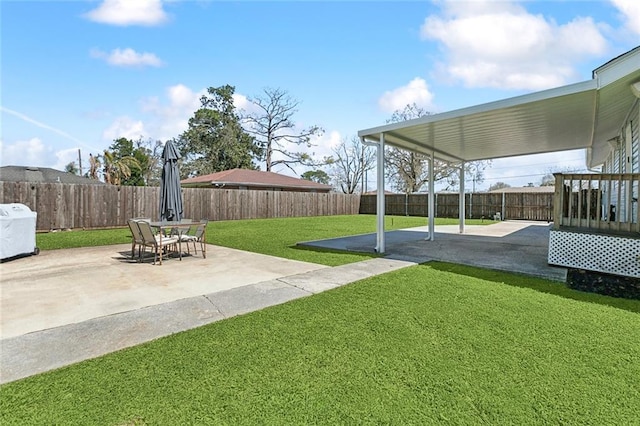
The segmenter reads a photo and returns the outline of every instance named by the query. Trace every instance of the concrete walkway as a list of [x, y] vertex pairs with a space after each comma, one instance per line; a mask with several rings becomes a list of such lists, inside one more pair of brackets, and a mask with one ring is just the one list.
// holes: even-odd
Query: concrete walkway
[[208, 245], [207, 259], [196, 256], [167, 260], [162, 266], [136, 263], [129, 260], [130, 245], [51, 251], [1, 264], [2, 283], [0, 301], [2, 333], [0, 343], [0, 383], [9, 382], [150, 341], [168, 335], [310, 295], [362, 279], [416, 264], [412, 262], [379, 258], [334, 268]]

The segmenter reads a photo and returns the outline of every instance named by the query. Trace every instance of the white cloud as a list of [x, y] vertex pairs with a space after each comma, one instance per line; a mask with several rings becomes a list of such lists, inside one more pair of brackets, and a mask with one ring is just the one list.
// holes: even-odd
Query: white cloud
[[135, 25], [152, 26], [161, 24], [167, 21], [168, 17], [163, 8], [162, 0], [104, 0], [97, 8], [85, 14], [88, 19], [95, 22], [122, 26]]
[[90, 54], [93, 58], [104, 59], [109, 65], [124, 67], [142, 67], [146, 66], [159, 67], [163, 65], [163, 62], [155, 54], [146, 52], [139, 53], [130, 48], [121, 49], [117, 48], [108, 53], [98, 49], [91, 49]]
[[236, 93], [235, 92], [232, 96], [233, 101], [234, 105], [237, 109], [246, 111], [246, 110], [251, 108], [251, 107], [255, 105], [247, 98], [247, 96]]
[[620, 11], [622, 15], [622, 19], [628, 29], [632, 32], [636, 34], [640, 34], [640, 2], [637, 0], [611, 0], [611, 3]]
[[384, 93], [379, 100], [379, 105], [382, 110], [386, 112], [393, 112], [397, 110], [402, 110], [406, 106], [414, 103], [418, 106], [427, 109], [432, 107], [433, 95], [430, 91], [428, 86], [425, 80], [420, 78], [416, 77], [406, 85]]
[[240, 111], [246, 114], [259, 114], [265, 112], [261, 108], [254, 103], [246, 96], [238, 93], [234, 93], [232, 97], [234, 105], [238, 111]]
[[0, 150], [3, 166], [7, 165], [45, 167], [51, 168], [59, 170], [64, 170], [65, 166], [71, 162], [78, 164], [78, 148], [67, 148], [56, 151], [50, 146], [44, 143], [40, 138], [35, 137], [27, 140], [20, 140], [10, 144], [7, 144], [0, 140]]
[[606, 53], [607, 43], [602, 34], [603, 25], [595, 22], [589, 17], [577, 17], [567, 23], [561, 25], [541, 15], [532, 15], [519, 4], [507, 2], [481, 1], [466, 2], [444, 1], [442, 14], [427, 16], [421, 30], [422, 38], [440, 42], [446, 51], [447, 62], [440, 65], [440, 72], [450, 78], [462, 81], [467, 87], [492, 87], [496, 88], [538, 90], [562, 85], [578, 78], [574, 64], [579, 61], [600, 56]]
[[195, 92], [188, 87], [182, 84], [177, 84], [166, 89], [166, 101], [162, 101], [157, 97], [147, 98], [142, 101], [142, 111], [151, 115], [150, 119], [147, 123], [148, 136], [158, 140], [167, 140], [178, 136], [188, 128], [188, 121], [196, 110], [201, 107], [200, 98], [207, 92], [203, 90]]
[[30, 139], [17, 141], [11, 144], [5, 144], [4, 141], [0, 141], [0, 149], [2, 161], [2, 165], [16, 165], [47, 166], [48, 157], [50, 158], [51, 154], [50, 150], [47, 149], [41, 139], [35, 137]]
[[342, 136], [339, 131], [332, 130], [334, 131], [326, 132], [319, 136], [312, 137], [310, 141], [313, 146], [310, 149], [311, 153], [316, 159], [320, 159], [329, 156], [333, 155], [333, 151], [342, 141]]
[[[58, 151], [54, 153], [56, 161], [52, 165], [44, 167], [50, 167], [59, 170], [64, 170], [66, 165], [74, 161], [77, 167], [78, 165], [78, 148], [71, 148]], [[86, 171], [86, 162], [83, 165], [83, 171]]]
[[103, 132], [103, 139], [110, 142], [116, 139], [123, 137], [132, 140], [136, 140], [140, 138], [144, 138], [146, 134], [145, 127], [142, 121], [136, 121], [126, 116], [120, 116]]

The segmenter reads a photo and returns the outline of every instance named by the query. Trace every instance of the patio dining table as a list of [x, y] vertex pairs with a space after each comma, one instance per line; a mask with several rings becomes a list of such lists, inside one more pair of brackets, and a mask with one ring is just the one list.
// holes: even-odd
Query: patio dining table
[[[180, 260], [182, 260], [182, 250], [181, 245], [183, 233], [187, 231], [192, 227], [196, 227], [205, 223], [204, 222], [198, 221], [194, 221], [190, 219], [184, 219], [180, 221], [166, 221], [150, 222], [151, 227], [158, 230], [159, 240], [160, 245], [162, 248], [162, 239], [164, 235], [164, 231], [178, 229], [178, 240]], [[202, 246], [203, 258], [206, 258], [206, 226], [202, 236]], [[159, 264], [162, 265], [162, 258], [163, 254], [161, 249], [160, 251], [159, 258]]]

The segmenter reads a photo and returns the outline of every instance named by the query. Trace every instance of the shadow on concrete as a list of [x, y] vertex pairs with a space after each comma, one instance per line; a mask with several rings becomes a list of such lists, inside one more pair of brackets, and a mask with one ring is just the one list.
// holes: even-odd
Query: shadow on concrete
[[[113, 256], [112, 259], [124, 263], [145, 263], [152, 264], [154, 261], [154, 253], [151, 251], [147, 251], [142, 253], [141, 259], [138, 258], [137, 248], [133, 258], [131, 256], [131, 250], [118, 251], [119, 256]], [[163, 255], [163, 261], [169, 261], [173, 262], [175, 260], [180, 261], [180, 254], [172, 252], [171, 253]], [[201, 253], [195, 254], [184, 252], [182, 255], [182, 259], [185, 259], [197, 257], [202, 257]]]
[[[547, 263], [548, 253], [549, 227], [548, 223], [532, 222], [517, 222], [513, 221], [483, 226], [469, 226], [464, 234], [459, 234], [457, 226], [437, 226], [433, 241], [430, 241], [427, 227], [412, 228], [385, 232], [385, 257], [422, 263], [434, 260], [522, 274], [565, 282], [567, 269], [551, 266]], [[376, 233], [299, 243], [303, 247], [371, 253], [375, 253]]]
[[548, 281], [542, 281], [533, 277], [524, 277], [514, 282], [510, 277], [508, 273], [501, 271], [471, 267], [464, 265], [440, 262], [430, 262], [429, 265], [433, 269], [481, 279], [515, 287], [531, 289], [543, 293], [550, 294], [568, 299], [584, 302], [599, 304], [640, 314], [640, 301], [606, 296], [594, 293], [588, 293], [572, 289], [568, 287], [563, 283]]

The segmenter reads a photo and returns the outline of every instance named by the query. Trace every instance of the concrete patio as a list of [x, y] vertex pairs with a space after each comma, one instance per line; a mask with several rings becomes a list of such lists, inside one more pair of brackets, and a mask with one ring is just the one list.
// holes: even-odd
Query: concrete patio
[[[566, 269], [548, 265], [547, 260], [550, 225], [544, 222], [522, 221], [505, 221], [490, 225], [466, 225], [464, 234], [460, 234], [458, 225], [436, 226], [434, 242], [428, 240], [428, 226], [385, 232], [385, 258], [407, 260], [419, 263], [435, 260], [501, 270], [535, 276], [558, 281], [566, 281]], [[300, 243], [301, 246], [361, 252], [374, 252], [376, 244], [376, 233], [332, 239]]]

